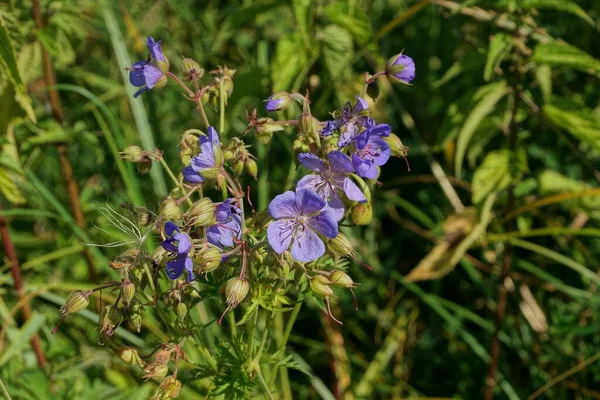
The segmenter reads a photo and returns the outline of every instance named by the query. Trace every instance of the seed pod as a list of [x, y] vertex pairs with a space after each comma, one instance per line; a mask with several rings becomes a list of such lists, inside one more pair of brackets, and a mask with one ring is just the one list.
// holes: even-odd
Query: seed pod
[[203, 248], [195, 253], [193, 258], [194, 262], [200, 270], [200, 274], [205, 273], [211, 272], [217, 269], [220, 264], [221, 260], [221, 254], [216, 248], [212, 247]]
[[328, 249], [336, 255], [343, 257], [352, 254], [354, 250], [352, 245], [347, 237], [340, 231], [337, 236], [328, 242]]
[[137, 331], [139, 333], [141, 329], [142, 323], [142, 318], [141, 314], [137, 313], [130, 314], [129, 319], [129, 320], [134, 327]]
[[154, 363], [159, 364], [166, 364], [171, 358], [171, 352], [167, 350], [161, 349], [155, 354], [154, 359]]
[[196, 80], [200, 78], [204, 75], [204, 71], [196, 61], [192, 59], [188, 58], [183, 58], [182, 65], [182, 71], [188, 81]]
[[165, 266], [168, 259], [168, 251], [161, 246], [158, 246], [154, 251], [151, 257], [154, 263], [160, 267], [164, 267]]
[[350, 276], [345, 272], [341, 270], [333, 270], [330, 276], [331, 285], [338, 287], [345, 288], [353, 288], [356, 286], [354, 282]]
[[127, 364], [131, 365], [138, 364], [142, 361], [136, 349], [129, 347], [119, 351], [119, 358], [124, 362]]
[[196, 201], [188, 211], [186, 215], [190, 220], [193, 225], [200, 226], [204, 226], [213, 225], [215, 222], [215, 206], [211, 199], [206, 196], [198, 201]]
[[248, 294], [250, 289], [249, 282], [245, 279], [235, 277], [232, 278], [226, 283], [225, 292], [226, 301], [229, 307], [234, 308], [238, 306], [240, 302], [244, 300]]
[[149, 379], [162, 380], [167, 374], [169, 370], [168, 366], [165, 364], [158, 364], [152, 363], [148, 364], [144, 370], [145, 374], [144, 373], [143, 379], [147, 380]]
[[310, 283], [310, 287], [313, 293], [320, 297], [324, 297], [326, 298], [334, 295], [333, 290], [329, 286], [330, 282], [328, 278], [322, 275], [316, 275], [311, 279]]
[[359, 203], [352, 208], [351, 214], [351, 218], [354, 224], [359, 225], [367, 225], [371, 222], [372, 218], [372, 206], [370, 202], [365, 203]]
[[125, 304], [129, 305], [135, 294], [135, 292], [136, 288], [134, 283], [128, 280], [126, 280], [122, 282], [120, 289], [122, 298], [125, 303]]
[[177, 221], [181, 218], [182, 214], [180, 207], [177, 203], [176, 200], [171, 197], [167, 197], [161, 204], [159, 210], [159, 216], [168, 221]]
[[175, 311], [177, 315], [180, 320], [184, 320], [187, 314], [188, 310], [188, 308], [185, 303], [181, 302], [180, 302], [176, 304]]
[[140, 174], [144, 174], [149, 173], [152, 167], [152, 160], [147, 156], [143, 156], [141, 160], [136, 164], [136, 168]]
[[254, 160], [250, 158], [245, 162], [245, 167], [247, 174], [251, 176], [255, 179], [257, 178], [258, 166], [255, 160]]
[[70, 314], [76, 313], [84, 309], [88, 306], [89, 302], [89, 295], [93, 292], [91, 291], [84, 292], [80, 290], [76, 290], [69, 295], [65, 303], [60, 310], [63, 316], [65, 317]]
[[139, 162], [143, 159], [144, 152], [143, 151], [139, 146], [134, 145], [128, 147], [122, 152], [119, 153], [121, 159], [125, 161], [138, 163]]
[[173, 399], [178, 397], [180, 393], [182, 385], [180, 381], [173, 376], [169, 376], [164, 379], [161, 383], [159, 387], [154, 395], [151, 400], [158, 399], [162, 400], [167, 399]]
[[241, 159], [239, 159], [233, 163], [232, 169], [234, 173], [236, 176], [240, 176], [243, 172], [245, 164], [244, 163]]

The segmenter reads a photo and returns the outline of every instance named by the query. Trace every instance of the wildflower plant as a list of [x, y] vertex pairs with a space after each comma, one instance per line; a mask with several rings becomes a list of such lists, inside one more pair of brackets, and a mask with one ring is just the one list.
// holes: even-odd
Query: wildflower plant
[[[300, 307], [307, 298], [316, 301], [330, 318], [342, 324], [332, 313], [331, 306], [340, 290], [353, 290], [357, 285], [339, 261], [345, 256], [365, 266], [342, 229], [342, 225], [368, 225], [372, 215], [372, 194], [381, 170], [391, 156], [406, 157], [406, 149], [389, 125], [373, 120], [365, 94], [359, 95], [332, 113], [332, 119], [320, 122], [311, 114], [309, 94], [277, 92], [265, 100], [265, 114], [286, 110], [296, 102], [302, 110], [295, 120], [278, 120], [260, 114], [256, 109], [247, 114], [248, 128], [236, 136], [225, 136], [223, 118], [228, 98], [234, 89], [235, 71], [221, 66], [206, 75], [198, 63], [190, 58], [183, 58], [182, 77], [174, 74], [158, 40], [148, 37], [148, 60], [135, 63], [129, 70], [130, 84], [140, 88], [134, 95], [161, 95], [156, 91], [170, 82], [181, 88], [186, 99], [195, 103], [205, 126], [200, 129], [191, 129], [183, 133], [179, 142], [181, 164], [168, 166], [160, 150], [146, 151], [133, 144], [121, 153], [123, 160], [137, 164], [139, 172], [145, 173], [159, 162], [172, 177], [173, 189], [162, 202], [153, 226], [160, 243], [148, 251], [147, 233], [138, 247], [129, 248], [109, 265], [121, 278], [91, 290], [73, 292], [61, 310], [62, 319], [85, 308], [93, 292], [110, 289], [118, 291], [115, 302], [103, 308], [98, 328], [102, 341], [116, 351], [125, 363], [139, 365], [143, 379], [153, 379], [160, 382], [153, 399], [175, 398], [186, 385], [205, 378], [211, 379], [207, 394], [214, 397], [241, 398], [260, 392], [274, 398], [278, 366], [302, 369], [285, 351], [286, 341]], [[284, 126], [295, 131], [293, 149], [299, 169], [304, 175], [293, 186], [272, 198], [266, 210], [254, 210], [245, 176], [255, 179], [260, 168], [247, 141], [254, 134], [262, 144], [269, 143], [274, 134], [283, 134]], [[365, 75], [365, 92], [381, 76], [393, 82], [408, 84], [414, 77], [414, 64], [408, 55], [400, 54], [391, 58], [382, 72]], [[157, 332], [152, 354], [119, 342], [114, 334], [119, 327]], [[294, 309], [287, 320], [284, 337], [271, 337], [269, 327], [273, 317]], [[219, 104], [219, 131], [208, 119], [205, 106]], [[225, 330], [230, 330], [230, 340], [226, 340]], [[140, 232], [135, 226], [129, 230]]]

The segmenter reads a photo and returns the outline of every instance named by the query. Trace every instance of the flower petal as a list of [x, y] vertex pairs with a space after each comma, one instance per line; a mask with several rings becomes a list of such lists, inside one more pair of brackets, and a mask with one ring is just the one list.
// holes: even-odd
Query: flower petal
[[296, 191], [295, 198], [296, 205], [299, 212], [305, 214], [311, 214], [321, 210], [326, 206], [326, 202], [320, 195], [313, 191], [309, 189], [300, 189]]
[[345, 212], [344, 204], [339, 195], [335, 191], [329, 199], [328, 204], [328, 209], [336, 220], [339, 221], [343, 219]]
[[166, 271], [169, 278], [173, 280], [177, 279], [182, 273], [185, 268], [186, 261], [187, 257], [187, 253], [179, 256], [174, 260], [168, 261], [166, 264]]
[[270, 215], [274, 218], [293, 218], [299, 215], [299, 211], [296, 202], [296, 194], [291, 191], [287, 191], [282, 194], [276, 196], [270, 203], [268, 208]]
[[165, 61], [165, 57], [161, 49], [161, 41], [156, 41], [151, 37], [149, 35], [147, 42], [148, 49], [153, 59], [157, 61], [157, 62], [161, 62]]
[[355, 154], [353, 154], [352, 158], [352, 162], [355, 168], [357, 175], [369, 179], [374, 179], [378, 176], [378, 171], [376, 166], [373, 162], [366, 160], [362, 159]]
[[312, 170], [322, 172], [326, 170], [326, 166], [324, 162], [317, 156], [311, 153], [305, 153], [298, 153], [298, 161], [305, 167]]
[[333, 211], [327, 209], [323, 211], [323, 212], [316, 216], [311, 218], [308, 223], [310, 227], [314, 229], [317, 232], [329, 238], [333, 238], [337, 236], [338, 232], [338, 226], [337, 219]]
[[280, 254], [289, 248], [292, 237], [294, 221], [290, 219], [283, 219], [274, 221], [267, 227], [267, 235], [268, 241], [271, 246], [276, 253]]
[[325, 184], [324, 178], [319, 174], [311, 174], [305, 176], [301, 179], [300, 179], [296, 185], [296, 190], [301, 189], [310, 189], [319, 193], [320, 195], [320, 188]]
[[325, 253], [325, 246], [323, 242], [313, 230], [307, 227], [305, 230], [298, 230], [291, 247], [291, 253], [294, 259], [301, 262], [309, 262], [317, 259]]
[[351, 143], [355, 139], [359, 132], [356, 123], [348, 123], [343, 131], [337, 143], [338, 148], [342, 148], [346, 146]]
[[202, 144], [207, 143], [211, 143], [216, 146], [220, 148], [220, 143], [218, 134], [215, 128], [211, 126], [210, 125], [207, 129], [207, 135], [200, 135], [199, 140], [201, 145]]
[[367, 200], [364, 194], [356, 184], [348, 176], [344, 181], [344, 185], [343, 190], [347, 197], [351, 200], [359, 202], [366, 202]]
[[149, 90], [149, 88], [145, 86], [143, 87], [134, 93], [133, 97], [136, 98], [144, 92], [148, 90]]
[[188, 276], [188, 281], [192, 281], [194, 279], [193, 268], [193, 262], [191, 258], [187, 257], [186, 256], [185, 263], [185, 269], [187, 270]]
[[353, 112], [355, 113], [359, 113], [363, 111], [368, 109], [368, 102], [364, 99], [357, 95], [356, 98], [357, 101], [354, 107]]
[[337, 172], [343, 172], [347, 173], [354, 172], [354, 168], [351, 161], [349, 157], [343, 153], [339, 151], [332, 151], [328, 153], [329, 166], [331, 170]]
[[143, 86], [147, 83], [144, 76], [144, 65], [147, 63], [144, 61], [139, 61], [133, 65], [130, 71], [129, 76], [130, 83], [134, 86], [138, 87]]
[[192, 166], [186, 166], [182, 171], [183, 177], [186, 182], [191, 183], [201, 183], [205, 180], [204, 179]]
[[201, 152], [191, 160], [191, 165], [196, 171], [200, 171], [207, 168], [211, 168], [216, 167], [215, 153], [214, 151], [213, 144], [209, 142], [206, 142], [201, 145]]
[[159, 69], [150, 64], [146, 64], [144, 67], [144, 72], [145, 82], [148, 88], [151, 89], [155, 86], [158, 81], [164, 76], [163, 72]]
[[391, 126], [387, 124], [378, 124], [378, 125], [371, 127], [368, 131], [371, 136], [388, 137], [391, 133]]
[[167, 236], [171, 236], [173, 233], [174, 232], [180, 232], [180, 230], [177, 224], [171, 221], [169, 221], [165, 223], [164, 228], [165, 233]]
[[178, 241], [178, 246], [177, 250], [179, 254], [181, 254], [188, 253], [191, 248], [192, 248], [192, 242], [190, 237], [185, 233], [178, 233], [173, 236], [173, 240], [174, 239]]
[[382, 139], [377, 138], [372, 140], [372, 144], [376, 149], [376, 153], [372, 158], [375, 165], [379, 166], [383, 166], [389, 159], [391, 155], [391, 151], [389, 145]]

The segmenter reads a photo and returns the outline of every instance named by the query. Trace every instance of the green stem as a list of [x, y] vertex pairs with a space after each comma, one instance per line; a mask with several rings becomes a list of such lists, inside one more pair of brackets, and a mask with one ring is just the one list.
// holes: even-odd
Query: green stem
[[[179, 181], [170, 168], [164, 160], [164, 159], [161, 154], [160, 158], [159, 156], [159, 161], [163, 167], [164, 167], [167, 172], [169, 176], [176, 186], [180, 187], [184, 194], [185, 195], [187, 194], [187, 190], [185, 188], [182, 183], [179, 182]], [[192, 200], [188, 197], [186, 199], [187, 203], [191, 206], [193, 204]]]
[[258, 163], [261, 167], [259, 176], [258, 181], [258, 210], [265, 210], [268, 204], [270, 187], [268, 178], [269, 174], [268, 161], [268, 157], [270, 146], [270, 144], [266, 145], [259, 142], [255, 145], [257, 145], [257, 153]]
[[185, 83], [181, 81], [178, 77], [171, 72], [167, 72], [167, 74], [166, 75], [172, 79], [181, 87], [186, 91], [189, 96], [193, 98], [195, 95], [193, 91], [185, 85]]
[[259, 381], [264, 390], [267, 394], [268, 395], [270, 400], [274, 400], [274, 398], [270, 391], [264, 378], [261, 371], [260, 366], [257, 371], [257, 375], [259, 379]]
[[249, 337], [249, 360], [253, 360], [254, 345], [256, 329], [257, 325], [259, 312], [258, 313], [258, 309], [255, 314], [254, 318], [249, 327], [250, 334]]
[[219, 132], [221, 136], [223, 143], [225, 140], [225, 98], [224, 81], [221, 77], [219, 88]]
[[301, 308], [303, 300], [303, 295], [301, 295], [298, 300], [287, 322], [280, 346], [280, 350], [285, 348], [286, 345], [292, 330], [293, 326]]

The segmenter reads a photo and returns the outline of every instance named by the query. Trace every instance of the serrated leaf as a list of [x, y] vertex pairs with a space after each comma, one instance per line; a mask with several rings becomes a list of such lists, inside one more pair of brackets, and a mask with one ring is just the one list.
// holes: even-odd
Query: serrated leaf
[[600, 75], [600, 61], [583, 51], [575, 47], [565, 43], [553, 42], [541, 43], [536, 46], [532, 57], [533, 61], [539, 64], [546, 64], [552, 66], [567, 67], [579, 70], [596, 75]]
[[292, 6], [296, 19], [298, 23], [298, 27], [300, 32], [303, 36], [307, 37], [310, 30], [311, 21], [310, 18], [312, 6], [312, 0], [292, 0]]
[[50, 26], [37, 31], [37, 35], [40, 42], [47, 51], [52, 55], [57, 68], [61, 69], [67, 67], [75, 62], [76, 55], [68, 38], [64, 32], [59, 30], [53, 29]]
[[568, 132], [584, 143], [586, 143], [596, 150], [600, 150], [600, 112], [592, 110], [570, 100], [562, 97], [554, 96], [549, 103], [545, 104], [542, 109], [543, 113], [551, 123]]
[[299, 34], [293, 33], [284, 36], [278, 41], [272, 66], [273, 91], [275, 92], [290, 89], [294, 81], [304, 68], [308, 62], [309, 58], [306, 50]]
[[513, 46], [511, 37], [505, 33], [498, 33], [490, 38], [490, 42], [484, 72], [484, 80], [487, 82], [493, 77], [494, 71], [500, 64], [504, 58], [511, 50]]
[[373, 29], [369, 17], [359, 10], [355, 10], [354, 16], [349, 15], [346, 9], [347, 5], [340, 3], [333, 3], [325, 8], [325, 13], [330, 21], [346, 29], [354, 38], [359, 45], [363, 46], [369, 43], [373, 34]]
[[469, 113], [457, 134], [457, 151], [455, 161], [456, 176], [460, 178], [462, 170], [463, 160], [469, 143], [474, 132], [484, 118], [493, 111], [497, 103], [506, 93], [506, 81], [500, 81], [489, 84], [479, 89], [474, 96], [476, 103]]
[[512, 152], [507, 149], [502, 149], [488, 154], [473, 175], [472, 188], [473, 191], [472, 200], [474, 204], [478, 204], [492, 193], [500, 191], [508, 187], [511, 183], [516, 182], [527, 169], [526, 152], [522, 149]]
[[353, 42], [350, 33], [345, 29], [336, 25], [328, 25], [322, 32], [322, 43], [323, 41], [322, 51], [324, 62], [332, 78], [335, 80], [341, 75], [343, 71], [348, 70], [348, 66], [352, 59], [353, 55]]

